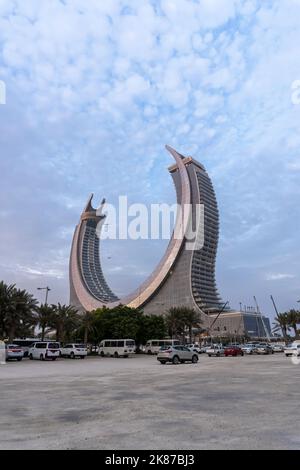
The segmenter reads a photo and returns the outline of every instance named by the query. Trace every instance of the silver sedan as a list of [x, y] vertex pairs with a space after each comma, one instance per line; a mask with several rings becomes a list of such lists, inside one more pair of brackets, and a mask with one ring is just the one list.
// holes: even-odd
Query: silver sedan
[[22, 348], [20, 346], [12, 344], [8, 344], [7, 346], [6, 344], [6, 359], [7, 361], [15, 359], [16, 360], [20, 362], [23, 358], [24, 356], [24, 352]]
[[199, 358], [198, 359], [198, 354], [191, 350], [185, 346], [179, 346], [161, 347], [158, 353], [157, 359], [161, 364], [165, 364], [169, 362], [176, 364], [188, 362], [197, 363]]

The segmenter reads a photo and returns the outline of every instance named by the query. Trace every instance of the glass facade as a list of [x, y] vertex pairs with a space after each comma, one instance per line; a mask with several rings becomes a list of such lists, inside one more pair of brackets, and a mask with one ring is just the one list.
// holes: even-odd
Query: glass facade
[[200, 199], [200, 204], [204, 204], [204, 245], [202, 249], [194, 252], [192, 264], [192, 283], [193, 295], [196, 302], [200, 309], [206, 313], [214, 313], [222, 308], [222, 302], [218, 293], [215, 277], [215, 267], [218, 244], [219, 230], [219, 216], [217, 202], [212, 183], [208, 175], [205, 170], [196, 169], [197, 184], [199, 189]]
[[93, 218], [84, 222], [85, 225], [83, 233], [81, 256], [81, 260], [82, 276], [89, 291], [96, 299], [104, 303], [113, 302], [118, 300], [117, 296], [113, 293], [106, 282], [101, 268], [99, 247], [100, 243], [96, 231], [98, 220]]
[[266, 329], [268, 333], [271, 337], [271, 327], [269, 318], [265, 317], [261, 317], [260, 315], [252, 315], [245, 313], [243, 315], [245, 332], [249, 337], [254, 338], [262, 338], [267, 336], [266, 333]]

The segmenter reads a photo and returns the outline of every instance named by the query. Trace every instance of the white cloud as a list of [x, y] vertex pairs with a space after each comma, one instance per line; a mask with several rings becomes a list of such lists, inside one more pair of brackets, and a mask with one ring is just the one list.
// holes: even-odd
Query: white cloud
[[[291, 84], [299, 78], [300, 6], [299, 1], [279, 0], [260, 2], [253, 0], [144, 0], [92, 0], [52, 1], [26, 0], [1, 0], [0, 5], [0, 79], [7, 84], [7, 105], [0, 108], [1, 132], [0, 138], [1, 151], [0, 169], [2, 177], [0, 195], [3, 200], [10, 199], [10, 210], [1, 217], [5, 228], [1, 235], [0, 256], [5, 261], [12, 255], [4, 248], [10, 244], [14, 262], [39, 273], [61, 273], [61, 266], [54, 256], [58, 244], [63, 250], [60, 260], [66, 260], [70, 241], [60, 233], [70, 233], [79, 216], [78, 208], [91, 190], [114, 200], [120, 192], [130, 194], [133, 199], [174, 200], [173, 188], [164, 169], [171, 161], [163, 152], [163, 144], [168, 143], [203, 161], [213, 177], [221, 213], [221, 233], [224, 240], [229, 240], [222, 265], [230, 265], [232, 257], [239, 256], [248, 265], [257, 258], [273, 272], [270, 264], [279, 248], [287, 257], [275, 270], [288, 273], [292, 253], [296, 264], [299, 241], [299, 185], [298, 180], [300, 107], [291, 103]], [[14, 222], [20, 219], [24, 226], [21, 232]], [[239, 292], [246, 289], [240, 280]], [[55, 259], [51, 263], [49, 249]], [[33, 261], [38, 256], [38, 267]], [[32, 218], [29, 225], [27, 213]], [[68, 290], [64, 284], [63, 295]]]
[[294, 279], [295, 277], [294, 275], [288, 274], [278, 273], [275, 273], [271, 274], [267, 274], [265, 277], [266, 280], [269, 281], [278, 281], [290, 279]]

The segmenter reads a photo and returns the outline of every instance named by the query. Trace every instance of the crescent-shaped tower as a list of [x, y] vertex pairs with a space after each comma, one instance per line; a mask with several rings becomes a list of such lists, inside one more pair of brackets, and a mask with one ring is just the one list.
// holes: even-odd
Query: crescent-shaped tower
[[98, 236], [106, 219], [103, 210], [105, 199], [97, 210], [92, 207], [92, 195], [88, 200], [74, 234], [70, 258], [70, 303], [80, 311], [91, 311], [104, 306], [111, 307], [121, 304], [136, 308], [142, 308], [146, 314], [161, 315], [172, 307], [185, 306], [199, 311], [202, 315], [204, 325], [211, 335], [218, 336], [230, 335], [234, 337], [238, 335], [246, 335], [253, 338], [261, 337], [262, 325], [267, 324], [270, 332], [269, 320], [265, 317], [263, 321], [259, 312], [255, 313], [247, 311], [234, 311], [224, 307], [216, 286], [215, 270], [219, 233], [219, 217], [217, 201], [211, 180], [203, 165], [191, 157], [185, 157], [167, 145], [166, 147], [176, 162], [169, 169], [175, 185], [179, 209], [173, 233], [164, 256], [154, 271], [138, 289], [124, 298], [119, 299], [108, 286], [102, 270], [100, 258], [100, 240]]
[[[177, 201], [181, 208], [176, 221], [174, 231], [165, 254], [159, 264], [151, 275], [136, 291], [124, 298], [120, 299], [111, 291], [104, 277], [100, 260], [100, 241], [97, 235], [97, 226], [101, 228], [105, 218], [102, 212], [104, 201], [98, 210], [92, 208], [92, 195], [82, 214], [74, 235], [70, 259], [70, 282], [71, 304], [75, 306], [80, 310], [93, 310], [104, 305], [109, 307], [120, 303], [133, 307], [142, 307], [146, 314], [159, 314], [174, 306], [187, 306], [199, 310], [205, 315], [213, 315], [220, 311], [223, 304], [217, 290], [215, 276], [215, 269], [219, 231], [219, 216], [216, 198], [212, 183], [203, 165], [198, 162], [191, 157], [185, 157], [167, 145], [167, 149], [175, 159], [175, 164], [168, 169], [176, 187]], [[197, 238], [192, 241], [185, 236], [175, 236], [179, 233], [186, 234], [191, 227]], [[197, 217], [199, 207], [202, 208], [202, 217]]]

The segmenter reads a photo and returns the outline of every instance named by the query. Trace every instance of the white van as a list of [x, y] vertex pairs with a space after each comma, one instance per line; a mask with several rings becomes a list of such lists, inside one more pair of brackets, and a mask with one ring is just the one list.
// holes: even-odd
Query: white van
[[60, 355], [60, 344], [57, 342], [36, 342], [30, 347], [29, 352], [29, 356], [30, 360], [36, 359], [44, 361], [45, 360], [50, 359], [54, 362]]
[[175, 346], [180, 345], [180, 341], [171, 339], [166, 339], [162, 340], [149, 340], [144, 348], [145, 353], [150, 355], [154, 354], [158, 354], [159, 351], [161, 347], [170, 346]]
[[135, 354], [136, 348], [135, 341], [131, 339], [118, 339], [114, 340], [104, 340], [100, 342], [98, 354], [103, 357], [107, 356], [114, 357], [127, 357], [131, 354]]

